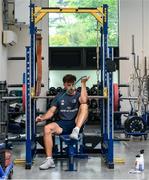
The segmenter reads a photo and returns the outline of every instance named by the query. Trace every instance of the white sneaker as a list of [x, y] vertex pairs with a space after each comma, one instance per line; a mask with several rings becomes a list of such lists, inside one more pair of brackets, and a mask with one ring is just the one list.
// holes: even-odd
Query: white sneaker
[[70, 133], [70, 138], [73, 139], [78, 140], [79, 138], [78, 137], [79, 135], [78, 131], [74, 128], [71, 134]]
[[50, 168], [55, 168], [55, 165], [53, 159], [46, 159], [43, 163], [39, 168], [41, 170], [46, 170]]

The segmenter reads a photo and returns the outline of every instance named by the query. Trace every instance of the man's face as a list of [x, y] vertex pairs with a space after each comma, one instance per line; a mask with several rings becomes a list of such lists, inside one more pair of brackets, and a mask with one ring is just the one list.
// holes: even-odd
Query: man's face
[[66, 82], [64, 83], [64, 87], [67, 91], [67, 94], [71, 95], [75, 95], [74, 94], [76, 90], [74, 84], [74, 82]]
[[74, 86], [74, 82], [65, 82], [64, 84], [64, 88], [67, 90], [73, 87]]

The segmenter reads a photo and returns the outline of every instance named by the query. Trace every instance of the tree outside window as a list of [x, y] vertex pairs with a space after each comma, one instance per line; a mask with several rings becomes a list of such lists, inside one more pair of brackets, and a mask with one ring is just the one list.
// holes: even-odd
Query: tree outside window
[[[49, 13], [49, 46], [55, 47], [59, 46], [60, 47], [70, 46], [73, 47], [90, 46], [95, 46], [97, 45], [97, 41], [100, 42], [100, 39], [97, 40], [97, 22], [95, 18], [90, 14], [68, 13], [70, 14], [64, 13]], [[81, 7], [94, 8], [102, 6], [104, 4], [108, 4], [109, 9], [108, 20], [109, 27], [108, 32], [108, 42], [109, 46], [118, 46], [118, 0], [98, 0], [100, 1], [94, 0], [49, 0], [49, 7], [76, 7], [74, 8]]]

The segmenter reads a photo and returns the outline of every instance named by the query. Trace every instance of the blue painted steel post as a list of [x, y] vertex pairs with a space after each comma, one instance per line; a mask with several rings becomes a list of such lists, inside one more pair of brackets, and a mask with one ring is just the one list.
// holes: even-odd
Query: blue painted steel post
[[[30, 70], [31, 74], [31, 94], [34, 95], [35, 95], [35, 85], [36, 81], [35, 83], [36, 77], [35, 79], [36, 75], [36, 70], [35, 53], [35, 41], [36, 43], [35, 37], [37, 28], [35, 26], [35, 17], [33, 15], [35, 11], [35, 5], [31, 3], [30, 6], [30, 35], [31, 51], [31, 72]], [[35, 141], [36, 133], [35, 128], [36, 130], [35, 125], [35, 119], [36, 115], [35, 117], [36, 107], [36, 100], [35, 102], [32, 98], [31, 101], [31, 116], [32, 124], [31, 122], [32, 130], [32, 139], [34, 143]], [[35, 151], [35, 143], [34, 146], [33, 151]]]
[[75, 170], [74, 167], [74, 156], [75, 154], [73, 144], [69, 143], [71, 144], [68, 144], [68, 149], [69, 153], [68, 151], [69, 162], [69, 166], [68, 171], [74, 171]]
[[102, 96], [103, 95], [105, 94], [104, 90], [106, 90], [108, 94], [108, 100], [103, 99], [102, 102], [102, 125], [101, 129], [103, 141], [101, 145], [101, 149], [104, 156], [106, 160], [106, 162], [109, 168], [113, 168], [114, 167], [113, 160], [113, 80], [112, 73], [108, 73], [107, 70], [106, 63], [108, 55], [108, 5], [104, 4], [103, 7], [103, 11], [105, 16], [103, 18], [103, 26], [101, 29], [101, 61], [102, 59], [101, 66], [101, 81], [103, 92]]
[[[108, 149], [107, 160], [109, 168], [114, 168], [113, 155], [113, 123], [114, 125], [113, 120], [113, 112], [114, 114], [113, 107], [113, 72], [109, 72], [108, 75], [108, 116], [107, 114], [108, 120]], [[111, 62], [113, 59], [113, 49], [111, 48], [109, 48], [109, 55]]]
[[36, 102], [31, 98], [33, 94], [34, 96], [35, 94], [35, 81], [36, 73], [35, 75], [36, 70], [35, 53], [35, 33], [36, 35], [35, 21], [34, 14], [35, 8], [34, 4], [30, 3], [30, 42], [30, 46], [28, 47], [26, 47], [26, 119], [27, 123], [26, 128], [26, 168], [29, 169], [31, 168], [33, 157], [35, 155], [36, 145], [36, 139], [35, 124], [35, 118]]
[[[100, 27], [101, 38], [100, 43], [100, 57], [101, 63], [100, 61], [101, 67], [101, 88], [102, 90], [100, 95], [103, 96], [104, 81], [104, 65], [103, 58], [104, 60], [103, 56], [104, 52], [103, 54], [103, 27]], [[104, 117], [105, 119], [104, 114], [103, 108], [104, 106], [104, 100], [100, 100], [99, 103], [100, 103], [101, 113], [101, 135], [103, 139], [103, 135], [105, 131], [104, 124]]]
[[30, 75], [31, 77], [30, 71], [31, 71], [30, 54], [30, 47], [26, 47], [26, 79], [25, 77], [26, 83], [26, 87], [25, 96], [26, 96], [25, 100], [26, 104], [25, 105], [26, 109], [25, 107], [26, 119], [26, 167], [27, 169], [31, 167], [32, 161], [32, 153], [31, 149], [32, 147], [31, 130], [31, 79]]
[[[103, 93], [102, 95], [104, 95], [104, 91], [106, 87], [107, 89], [107, 77], [106, 60], [107, 56], [108, 40], [108, 10], [108, 6], [104, 4], [103, 7], [103, 11], [105, 16], [103, 18], [103, 27], [101, 29], [101, 44], [102, 56], [101, 61], [102, 59], [101, 66], [101, 81]], [[101, 145], [102, 149], [102, 153], [104, 153], [104, 155], [107, 151], [107, 141], [108, 137], [107, 130], [107, 100], [103, 99], [102, 102], [102, 131], [103, 143]]]

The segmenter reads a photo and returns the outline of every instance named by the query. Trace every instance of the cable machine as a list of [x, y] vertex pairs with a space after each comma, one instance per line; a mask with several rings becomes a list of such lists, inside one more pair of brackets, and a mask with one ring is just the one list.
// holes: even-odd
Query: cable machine
[[36, 101], [34, 97], [35, 96], [36, 74], [35, 48], [36, 43], [35, 36], [36, 38], [37, 29], [36, 25], [46, 14], [51, 13], [89, 13], [94, 16], [101, 26], [100, 28], [101, 38], [101, 51], [100, 55], [101, 63], [101, 76], [102, 92], [101, 96], [104, 97], [100, 101], [102, 118], [101, 134], [102, 138], [101, 147], [101, 152], [109, 168], [114, 168], [113, 155], [113, 81], [112, 72], [107, 72], [106, 63], [107, 61], [112, 60], [112, 51], [108, 49], [108, 7], [105, 3], [101, 8], [59, 8], [41, 7], [37, 7], [32, 3], [30, 3], [30, 46], [26, 46], [26, 75], [25, 79], [26, 89], [26, 106], [25, 110], [26, 116], [26, 169], [30, 169], [36, 152], [36, 127], [35, 123], [36, 111]]

